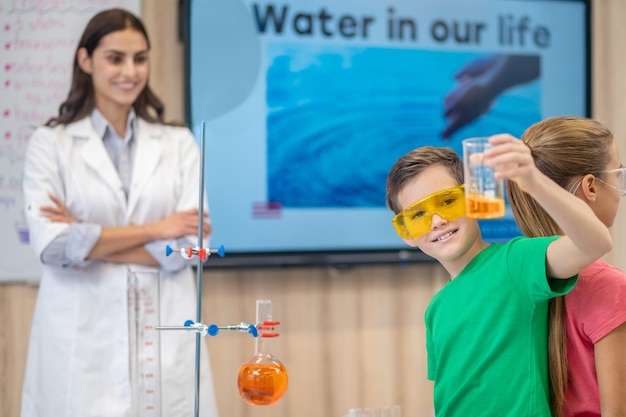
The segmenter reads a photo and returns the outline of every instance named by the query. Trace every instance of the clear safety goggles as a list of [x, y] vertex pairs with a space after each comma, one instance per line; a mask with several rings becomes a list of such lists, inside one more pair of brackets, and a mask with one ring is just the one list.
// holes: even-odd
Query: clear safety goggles
[[412, 204], [393, 217], [392, 222], [396, 231], [401, 238], [409, 239], [421, 236], [429, 231], [431, 227], [433, 214], [436, 214], [447, 221], [452, 221], [466, 215], [464, 185], [460, 185], [434, 193]]
[[606, 185], [619, 191], [621, 196], [626, 196], [626, 167], [622, 167], [615, 169], [602, 172], [611, 175], [615, 175], [617, 178], [617, 186], [611, 184], [601, 179], [596, 177], [596, 179]]
[[[617, 185], [614, 185], [608, 182], [597, 177], [595, 177], [598, 181], [610, 187], [619, 191], [621, 197], [626, 196], [626, 167], [621, 167], [616, 169], [604, 171], [600, 172], [609, 175], [615, 175], [617, 178]], [[582, 178], [581, 180], [575, 183], [570, 189], [570, 193], [574, 194], [582, 182]]]

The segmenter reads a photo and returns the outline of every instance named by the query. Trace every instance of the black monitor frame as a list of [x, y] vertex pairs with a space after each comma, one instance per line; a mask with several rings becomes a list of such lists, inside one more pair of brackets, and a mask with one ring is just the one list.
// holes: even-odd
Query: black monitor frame
[[[205, 264], [205, 268], [229, 269], [304, 267], [326, 267], [343, 268], [355, 266], [374, 265], [403, 265], [421, 263], [431, 263], [435, 260], [418, 249], [407, 247], [405, 249], [357, 250], [292, 251], [231, 253], [225, 248], [226, 256], [222, 258], [215, 255]], [[190, 26], [191, 0], [179, 0], [178, 4], [179, 20], [179, 39], [184, 47], [184, 67], [185, 81], [184, 85], [185, 99], [185, 121], [191, 126], [191, 89], [190, 64], [191, 60], [190, 51]], [[592, 117], [592, 50], [591, 46], [592, 30], [592, 15], [591, 0], [527, 0], [531, 1], [559, 1], [577, 3], [581, 3], [585, 6], [586, 54], [586, 117]]]

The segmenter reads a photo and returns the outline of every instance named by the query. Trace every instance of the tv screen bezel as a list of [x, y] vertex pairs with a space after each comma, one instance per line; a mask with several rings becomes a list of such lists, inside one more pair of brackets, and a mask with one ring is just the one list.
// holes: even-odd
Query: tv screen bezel
[[[432, 263], [436, 260], [416, 248], [406, 247], [407, 248], [389, 249], [372, 249], [338, 250], [331, 249], [304, 251], [254, 251], [229, 253], [228, 247], [225, 247], [225, 257], [214, 255], [210, 257], [204, 265], [204, 268], [223, 269], [280, 268], [293, 267], [324, 267], [343, 268], [370, 265], [400, 265]], [[183, 44], [184, 67], [184, 114], [187, 125], [192, 126], [191, 113], [191, 40], [190, 13], [192, 0], [179, 0], [179, 41]], [[586, 65], [585, 106], [585, 117], [591, 117], [592, 113], [592, 15], [591, 0], [526, 0], [536, 2], [552, 1], [584, 4], [585, 11], [585, 61]]]

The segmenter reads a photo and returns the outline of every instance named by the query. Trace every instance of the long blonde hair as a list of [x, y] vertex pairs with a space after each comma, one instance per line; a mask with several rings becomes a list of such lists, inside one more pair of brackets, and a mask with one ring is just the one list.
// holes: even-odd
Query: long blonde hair
[[[530, 149], [538, 169], [565, 189], [571, 190], [586, 173], [599, 177], [610, 160], [613, 135], [608, 129], [598, 122], [590, 119], [578, 117], [552, 117], [533, 125], [524, 132], [521, 139]], [[550, 300], [549, 313], [549, 353], [551, 392], [551, 404], [557, 417], [562, 417], [568, 376], [567, 350], [565, 326], [565, 307], [563, 297], [557, 297]], [[563, 234], [557, 224], [531, 196], [521, 190], [515, 182], [508, 180], [507, 185], [508, 195], [516, 221], [524, 235], [533, 237], [538, 236], [550, 236]]]

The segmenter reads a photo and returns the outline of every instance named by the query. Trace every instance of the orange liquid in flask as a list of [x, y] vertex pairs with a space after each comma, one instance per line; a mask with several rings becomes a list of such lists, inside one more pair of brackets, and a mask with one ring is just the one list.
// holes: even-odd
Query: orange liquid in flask
[[472, 194], [466, 196], [466, 216], [475, 219], [491, 219], [500, 218], [505, 215], [505, 203], [504, 199], [498, 198], [490, 198]]
[[239, 371], [238, 381], [239, 391], [242, 398], [251, 405], [261, 406], [272, 405], [278, 402], [286, 392], [288, 384], [288, 378], [286, 369], [283, 364], [274, 359], [267, 358], [268, 363], [247, 363], [242, 365]]

